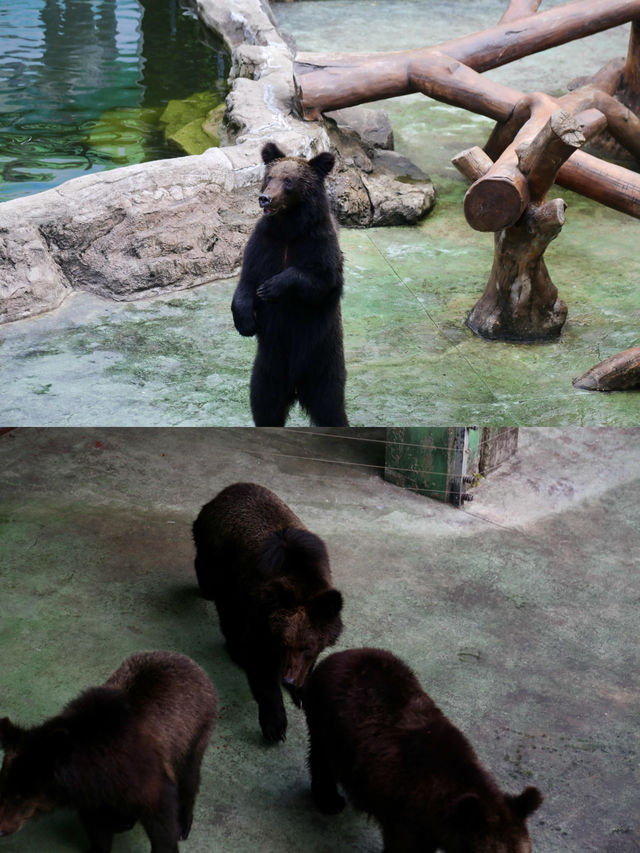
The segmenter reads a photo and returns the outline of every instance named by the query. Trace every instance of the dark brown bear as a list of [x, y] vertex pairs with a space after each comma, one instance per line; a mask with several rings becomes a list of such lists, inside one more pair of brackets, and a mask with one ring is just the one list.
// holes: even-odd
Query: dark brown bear
[[328, 554], [322, 540], [307, 529], [291, 509], [270, 490], [254, 483], [239, 483], [227, 487], [202, 509], [192, 528], [197, 551], [195, 566], [199, 585], [204, 597], [215, 602], [221, 627], [232, 659], [246, 671], [251, 691], [259, 706], [259, 721], [264, 737], [271, 742], [284, 741], [287, 723], [281, 690], [283, 682], [296, 704], [300, 704], [299, 693], [319, 653], [338, 639], [342, 626], [340, 616], [342, 596], [332, 585]]
[[5, 718], [0, 721], [0, 743], [5, 753], [0, 778], [0, 835], [11, 835], [33, 816], [58, 807], [76, 809], [90, 839], [90, 853], [110, 853], [114, 834], [130, 828], [140, 820], [152, 844], [152, 853], [178, 853], [178, 840], [187, 838], [192, 822], [194, 802], [199, 785], [201, 760], [217, 716], [217, 697], [213, 686], [205, 672], [186, 656], [168, 652], [148, 652], [130, 655], [102, 686], [86, 690], [58, 715], [31, 729], [20, 728]]
[[524, 820], [543, 802], [538, 789], [529, 786], [518, 796], [504, 795], [479, 762], [468, 740], [443, 714], [422, 689], [414, 673], [391, 653], [376, 649], [355, 649], [334, 653], [322, 661], [310, 676], [303, 698], [310, 738], [309, 760], [314, 801], [325, 813], [336, 813], [345, 806], [336, 784], [340, 783], [355, 807], [373, 815], [382, 829], [385, 853], [496, 853], [531, 853], [532, 847]]
[[293, 403], [297, 400], [310, 417], [312, 423], [321, 426], [347, 426], [344, 394], [346, 377], [340, 304], [343, 286], [343, 264], [336, 228], [330, 212], [324, 181], [334, 164], [334, 155], [324, 152], [310, 159], [288, 157], [273, 143], [267, 143], [262, 151], [266, 172], [259, 199], [263, 214], [246, 245], [240, 279], [232, 301], [232, 311], [236, 329], [244, 336], [257, 335], [258, 347], [252, 373], [250, 395], [253, 418], [256, 426], [283, 426]]

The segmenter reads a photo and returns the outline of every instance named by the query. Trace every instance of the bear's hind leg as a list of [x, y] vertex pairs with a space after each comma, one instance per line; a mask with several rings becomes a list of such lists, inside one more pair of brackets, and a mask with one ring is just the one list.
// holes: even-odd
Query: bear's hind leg
[[[107, 810], [99, 809], [81, 809], [78, 813], [89, 839], [89, 853], [110, 853], [112, 846], [115, 832], [120, 830], [114, 824], [111, 813]], [[128, 824], [125, 828], [130, 828]]]
[[345, 800], [339, 793], [335, 776], [327, 759], [327, 749], [312, 737], [309, 755], [309, 766], [311, 777], [311, 790], [313, 799], [319, 809], [326, 814], [337, 814], [345, 808]]
[[304, 378], [298, 385], [298, 399], [300, 404], [310, 417], [311, 425], [322, 427], [349, 427], [345, 406], [345, 400], [344, 391], [345, 381], [343, 373], [329, 370], [325, 373]]
[[323, 722], [315, 723], [312, 707], [307, 707], [307, 720], [309, 736], [309, 755], [308, 760], [311, 779], [311, 790], [313, 799], [318, 808], [325, 814], [336, 814], [343, 810], [345, 805], [345, 800], [338, 792], [336, 775], [332, 765], [331, 757], [333, 752], [332, 745], [323, 734]]
[[209, 737], [209, 730], [208, 728], [195, 739], [191, 748], [176, 773], [178, 789], [179, 809], [178, 815], [179, 825], [179, 840], [186, 840], [189, 835], [193, 819], [193, 813], [196, 796], [200, 785], [200, 771], [202, 759]]
[[178, 798], [176, 787], [169, 779], [165, 779], [163, 789], [157, 801], [150, 806], [140, 817], [142, 823], [151, 843], [151, 853], [179, 853], [178, 842], [179, 833]]
[[288, 388], [283, 378], [274, 371], [267, 370], [262, 363], [262, 358], [259, 353], [256, 359], [252, 373], [250, 387], [250, 399], [252, 414], [255, 426], [264, 426], [279, 427], [284, 426], [295, 397], [294, 388]]

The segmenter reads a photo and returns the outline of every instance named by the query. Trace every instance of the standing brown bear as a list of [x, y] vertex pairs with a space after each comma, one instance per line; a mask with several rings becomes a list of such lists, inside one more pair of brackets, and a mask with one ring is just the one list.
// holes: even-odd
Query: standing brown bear
[[320, 426], [348, 426], [344, 397], [346, 376], [340, 303], [343, 286], [343, 264], [336, 227], [330, 212], [324, 181], [334, 164], [334, 155], [324, 152], [310, 159], [288, 157], [273, 143], [267, 143], [261, 151], [266, 170], [259, 200], [263, 213], [246, 245], [240, 279], [232, 301], [232, 312], [236, 328], [243, 337], [257, 335], [258, 347], [251, 378], [250, 401], [255, 426], [284, 426], [292, 404], [297, 400], [310, 417], [312, 424]]
[[0, 779], [0, 836], [17, 832], [32, 816], [57, 808], [76, 809], [90, 839], [90, 853], [110, 853], [114, 834], [131, 828], [140, 820], [152, 844], [152, 853], [178, 853], [178, 840], [187, 838], [191, 826], [194, 803], [199, 785], [201, 760], [217, 717], [217, 698], [213, 685], [204, 671], [186, 656], [169, 652], [147, 652], [130, 655], [103, 686], [89, 689], [67, 705], [60, 714], [31, 729], [19, 728], [7, 718], [0, 720], [0, 746], [5, 750]]
[[227, 487], [202, 509], [193, 525], [193, 533], [197, 551], [195, 569], [202, 594], [215, 602], [221, 627], [232, 659], [245, 670], [252, 693], [259, 706], [259, 721], [264, 737], [273, 743], [285, 739], [287, 721], [281, 693], [281, 682], [285, 685], [296, 704], [300, 704], [300, 691], [319, 653], [327, 646], [335, 643], [341, 631], [342, 595], [332, 586], [330, 565], [326, 547], [320, 538], [308, 530], [287, 505], [269, 489], [253, 483], [239, 483]]
[[543, 799], [535, 787], [527, 787], [518, 797], [503, 794], [481, 764], [465, 736], [447, 719], [421, 687], [414, 673], [400, 660], [386, 651], [365, 648], [337, 652], [324, 659], [311, 675], [304, 696], [310, 742], [309, 760], [314, 801], [325, 813], [336, 813], [344, 807], [344, 800], [336, 789], [339, 782], [356, 807], [369, 813], [381, 824], [385, 853], [506, 853], [531, 853], [532, 848], [524, 820], [538, 808]]

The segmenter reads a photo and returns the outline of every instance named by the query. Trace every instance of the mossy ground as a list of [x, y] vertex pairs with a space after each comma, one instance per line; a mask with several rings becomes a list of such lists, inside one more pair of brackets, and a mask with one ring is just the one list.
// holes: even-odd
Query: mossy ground
[[[571, 380], [608, 356], [639, 343], [640, 305], [635, 244], [640, 223], [574, 196], [569, 199], [569, 223], [547, 253], [548, 268], [569, 308], [569, 319], [558, 341], [533, 345], [487, 342], [474, 335], [465, 325], [466, 315], [482, 291], [492, 260], [492, 236], [470, 231], [460, 210], [464, 185], [453, 182], [433, 214], [418, 226], [359, 231], [342, 229], [341, 241], [346, 260], [346, 282], [343, 309], [348, 376], [347, 407], [352, 425], [491, 423], [535, 425], [584, 424], [620, 425], [640, 423], [640, 392], [596, 393], [574, 390]], [[30, 425], [251, 425], [247, 390], [256, 341], [242, 338], [234, 330], [229, 308], [235, 282], [231, 280], [134, 303], [110, 303], [86, 294], [75, 294], [55, 313], [0, 327], [1, 368], [4, 389], [0, 403], [0, 423]], [[305, 416], [295, 409], [290, 424], [305, 425]]]

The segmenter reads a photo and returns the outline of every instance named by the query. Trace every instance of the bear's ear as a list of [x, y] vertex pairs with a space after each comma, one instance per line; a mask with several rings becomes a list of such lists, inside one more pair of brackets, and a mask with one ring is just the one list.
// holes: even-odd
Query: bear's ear
[[483, 828], [487, 822], [484, 806], [477, 795], [469, 793], [462, 796], [454, 803], [449, 816], [450, 823], [453, 830], [463, 833], [473, 832]]
[[261, 152], [263, 163], [266, 165], [277, 159], [285, 158], [286, 156], [278, 147], [275, 143], [269, 142], [264, 145]]
[[311, 599], [308, 605], [308, 613], [312, 622], [317, 623], [324, 623], [333, 621], [339, 614], [343, 605], [343, 599], [341, 593], [337, 590], [331, 589]]
[[543, 801], [542, 795], [536, 787], [528, 786], [519, 796], [507, 796], [506, 799], [514, 815], [524, 820], [535, 811], [539, 808]]
[[308, 161], [308, 165], [323, 179], [327, 176], [334, 166], [335, 158], [333, 154], [329, 152], [323, 152]]

